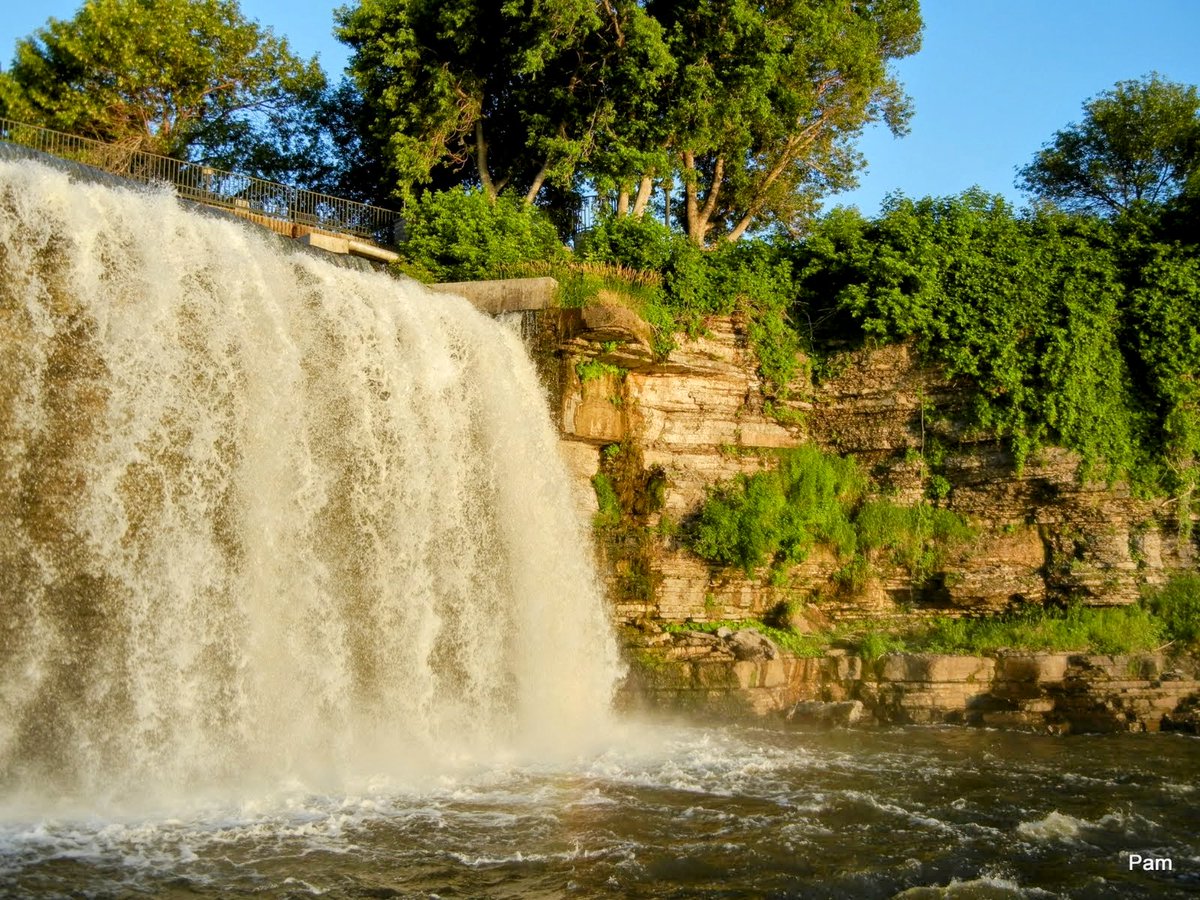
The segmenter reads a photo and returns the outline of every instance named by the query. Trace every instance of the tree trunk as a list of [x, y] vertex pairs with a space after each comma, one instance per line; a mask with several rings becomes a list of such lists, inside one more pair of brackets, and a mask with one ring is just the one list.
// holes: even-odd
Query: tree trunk
[[524, 204], [528, 206], [532, 205], [541, 189], [545, 181], [549, 165], [548, 158], [541, 166], [524, 198]]
[[627, 187], [623, 185], [619, 188], [618, 194], [616, 210], [617, 217], [625, 217], [629, 211], [629, 192]]
[[689, 238], [698, 246], [703, 247], [723, 181], [724, 159], [719, 156], [715, 163], [712, 181], [709, 186], [703, 207], [699, 205], [697, 184], [698, 172], [693, 154], [686, 151], [683, 155], [684, 166], [689, 174], [685, 183], [687, 231]]
[[642, 219], [649, 202], [653, 186], [653, 173], [644, 175], [640, 182], [637, 194], [635, 199], [632, 213], [634, 218], [638, 219]]
[[487, 144], [484, 136], [482, 119], [478, 119], [475, 124], [475, 155], [477, 168], [482, 186], [488, 199], [495, 202], [498, 192], [489, 172], [487, 158]]
[[699, 213], [699, 208], [697, 192], [695, 160], [694, 155], [690, 152], [685, 151], [681, 155], [684, 171], [685, 207], [684, 214], [686, 227], [689, 238], [698, 244], [702, 244], [702, 232], [700, 240], [696, 239], [695, 235]]
[[757, 199], [746, 211], [726, 238], [730, 243], [739, 240], [762, 208], [761, 199], [772, 185], [795, 159], [799, 153], [814, 144], [829, 116], [829, 111], [824, 111], [816, 122], [811, 124], [801, 132], [788, 139], [776, 162], [760, 181], [754, 195]]

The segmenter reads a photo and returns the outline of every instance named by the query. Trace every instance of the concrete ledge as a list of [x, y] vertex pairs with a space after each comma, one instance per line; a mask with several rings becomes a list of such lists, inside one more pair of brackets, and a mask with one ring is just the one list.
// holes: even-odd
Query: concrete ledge
[[349, 240], [346, 236], [336, 236], [313, 231], [297, 238], [302, 244], [334, 253], [345, 254], [350, 253]]
[[398, 254], [372, 244], [345, 236], [312, 231], [298, 237], [299, 242], [311, 247], [342, 255], [350, 254], [389, 264], [399, 258]]
[[493, 315], [528, 310], [543, 310], [553, 306], [558, 283], [553, 277], [538, 277], [434, 284], [426, 285], [432, 291], [463, 296], [481, 311]]

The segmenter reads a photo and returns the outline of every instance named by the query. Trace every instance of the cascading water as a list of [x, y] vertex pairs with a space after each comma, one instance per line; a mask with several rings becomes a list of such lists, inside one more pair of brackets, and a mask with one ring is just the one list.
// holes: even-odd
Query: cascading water
[[463, 302], [297, 253], [235, 222], [185, 211], [171, 195], [85, 184], [35, 162], [0, 163], [0, 798], [65, 798], [80, 803], [193, 794], [224, 785], [295, 779], [303, 783], [427, 767], [446, 758], [578, 737], [602, 722], [620, 666], [535, 374], [518, 338]]
[[[326, 264], [234, 222], [184, 212], [170, 195], [88, 186], [38, 164], [0, 163], [0, 897], [712, 896], [1151, 896], [1194, 895], [1200, 808], [1195, 802], [1199, 741], [1127, 735], [1077, 739], [970, 730], [797, 731], [611, 724], [604, 715], [619, 665], [531, 366], [515, 335], [456, 300]], [[1125, 865], [1129, 850], [1174, 858], [1179, 871], [1148, 876]]]

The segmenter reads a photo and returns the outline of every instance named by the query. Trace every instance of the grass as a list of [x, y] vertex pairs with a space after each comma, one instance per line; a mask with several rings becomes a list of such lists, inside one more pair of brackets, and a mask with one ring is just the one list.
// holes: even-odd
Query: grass
[[653, 335], [653, 351], [662, 359], [675, 347], [674, 336], [681, 326], [670, 306], [662, 285], [663, 279], [660, 273], [641, 271], [621, 265], [592, 262], [557, 261], [553, 262], [529, 262], [505, 268], [501, 274], [505, 277], [554, 277], [559, 284], [557, 302], [563, 308], [582, 308], [602, 302], [619, 303], [638, 315], [651, 325]]
[[576, 371], [581, 383], [585, 384], [591, 381], [600, 379], [606, 376], [610, 376], [620, 379], [626, 374], [626, 370], [614, 364], [602, 362], [594, 359], [578, 362], [576, 366]]
[[1165, 632], [1163, 620], [1141, 605], [1101, 608], [1090, 608], [1074, 604], [1065, 610], [1041, 608], [1009, 616], [975, 619], [955, 619], [940, 616], [905, 642], [911, 650], [952, 654], [985, 654], [1001, 650], [1070, 651], [1120, 654], [1151, 651], [1163, 645]]
[[1004, 616], [980, 618], [958, 618], [942, 616], [921, 623], [888, 625], [883, 623], [855, 632], [847, 625], [812, 634], [801, 634], [754, 619], [675, 623], [663, 626], [669, 632], [701, 631], [714, 632], [719, 628], [752, 628], [771, 638], [782, 649], [798, 657], [820, 657], [835, 645], [846, 646], [869, 663], [889, 653], [935, 653], [951, 655], [990, 655], [1001, 651], [1074, 652], [1119, 655], [1154, 651], [1173, 643], [1184, 649], [1200, 646], [1200, 575], [1179, 576], [1163, 587], [1149, 590], [1141, 603], [1118, 607], [1039, 607]]
[[1200, 574], [1189, 574], [1174, 577], [1161, 587], [1147, 589], [1144, 593], [1142, 602], [1162, 623], [1164, 638], [1182, 645], [1195, 647], [1200, 644]]
[[721, 628], [728, 628], [733, 631], [749, 628], [757, 631], [769, 638], [781, 649], [794, 656], [806, 658], [814, 658], [822, 656], [829, 650], [837, 634], [835, 631], [816, 634], [800, 634], [792, 630], [769, 625], [757, 619], [670, 623], [663, 624], [664, 631], [672, 633], [683, 633], [694, 631], [714, 633]]

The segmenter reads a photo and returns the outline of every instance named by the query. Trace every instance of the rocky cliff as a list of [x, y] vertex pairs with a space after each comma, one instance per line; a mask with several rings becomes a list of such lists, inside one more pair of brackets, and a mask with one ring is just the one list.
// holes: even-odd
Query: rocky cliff
[[[614, 611], [635, 662], [635, 684], [647, 703], [776, 713], [806, 702], [864, 703], [868, 720], [896, 722], [945, 721], [1086, 728], [1152, 728], [1181, 716], [1196, 688], [1193, 672], [1172, 680], [1169, 662], [1144, 663], [1168, 673], [1167, 682], [1126, 674], [1111, 691], [1112, 671], [1135, 664], [1061, 655], [1044, 664], [1076, 672], [1071, 678], [1036, 678], [1034, 688], [1012, 675], [1022, 662], [967, 657], [987, 674], [940, 681], [929, 674], [951, 669], [903, 656], [876, 669], [845, 653], [817, 660], [740, 654], [712, 634], [664, 634], [672, 623], [779, 618], [799, 632], [858, 622], [878, 626], [936, 615], [981, 616], [1067, 599], [1102, 606], [1134, 603], [1143, 585], [1162, 583], [1173, 573], [1197, 567], [1197, 540], [1182, 536], [1169, 506], [1132, 496], [1127, 487], [1082, 478], [1079, 457], [1056, 447], [1042, 451], [1019, 470], [1001, 444], [964, 428], [965, 391], [919, 361], [905, 344], [848, 350], [823, 361], [820, 379], [805, 364], [783, 400], [766, 401], [744, 324], [736, 317], [712, 318], [698, 337], [682, 341], [665, 361], [654, 357], [646, 323], [616, 305], [579, 310], [545, 310], [523, 324], [535, 341], [582, 509], [600, 519], [598, 548]], [[960, 514], [972, 526], [973, 537], [945, 556], [940, 570], [917, 579], [891, 559], [876, 552], [865, 579], [849, 585], [837, 575], [843, 561], [821, 545], [783, 575], [710, 565], [685, 547], [680, 535], [716, 484], [773, 465], [776, 451], [806, 444], [856, 458], [871, 478], [873, 492], [903, 506], [927, 501]], [[619, 521], [597, 501], [596, 478], [601, 475], [624, 510]]]
[[[618, 577], [630, 534], [606, 551], [617, 618], [623, 622], [733, 619], [764, 615], [786, 601], [801, 601], [822, 619], [992, 613], [1053, 599], [1079, 599], [1093, 606], [1134, 603], [1143, 584], [1163, 582], [1171, 572], [1195, 567], [1198, 557], [1196, 540], [1181, 537], [1169, 507], [1132, 496], [1124, 486], [1080, 479], [1080, 459], [1066, 450], [1048, 447], [1018, 471], [1010, 455], [996, 442], [968, 432], [962, 425], [964, 392], [918, 361], [905, 344], [847, 351], [824, 362], [825, 377], [815, 381], [805, 365], [786, 402], [765, 402], [744, 327], [735, 317], [712, 318], [701, 336], [681, 342], [665, 362], [654, 360], [643, 324], [623, 309], [602, 307], [585, 311], [561, 311], [551, 326], [556, 408], [565, 452], [578, 478], [580, 502], [597, 511], [590, 483], [616, 444], [636, 458], [642, 471], [662, 473], [662, 502], [638, 523], [644, 530], [638, 549], [648, 576], [640, 592], [621, 589]], [[784, 579], [712, 567], [683, 547], [674, 531], [698, 511], [712, 485], [771, 464], [771, 451], [808, 443], [857, 458], [879, 493], [905, 505], [928, 499], [963, 516], [975, 529], [975, 538], [955, 551], [943, 570], [917, 584], [907, 572], [883, 558], [875, 559], [867, 582], [849, 589], [833, 581], [839, 562], [819, 547]]]

